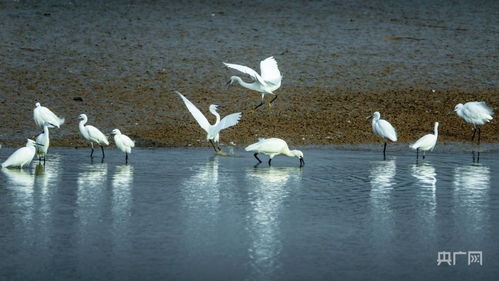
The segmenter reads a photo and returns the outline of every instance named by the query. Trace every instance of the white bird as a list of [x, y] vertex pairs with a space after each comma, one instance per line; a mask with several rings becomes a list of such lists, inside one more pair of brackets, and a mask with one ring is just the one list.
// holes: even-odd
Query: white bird
[[213, 104], [209, 106], [209, 110], [216, 118], [216, 122], [211, 126], [208, 121], [201, 111], [184, 96], [179, 92], [175, 91], [182, 99], [190, 112], [202, 129], [204, 129], [207, 133], [207, 139], [212, 145], [216, 153], [222, 150], [218, 147], [219, 139], [219, 134], [221, 130], [228, 128], [232, 126], [236, 125], [241, 117], [241, 112], [231, 114], [226, 116], [222, 119], [220, 119], [220, 115], [216, 111], [218, 106]]
[[128, 162], [128, 156], [131, 152], [133, 147], [135, 147], [135, 142], [132, 140], [127, 136], [121, 133], [119, 129], [115, 129], [111, 132], [114, 136], [114, 141], [116, 145], [121, 151], [125, 153], [125, 155], [126, 165]]
[[226, 85], [230, 85], [237, 82], [242, 86], [251, 90], [261, 93], [261, 103], [254, 108], [255, 109], [263, 105], [265, 93], [266, 94], [276, 95], [270, 102], [269, 107], [277, 97], [277, 95], [273, 93], [276, 90], [281, 86], [282, 77], [276, 61], [273, 57], [269, 57], [264, 60], [260, 62], [260, 67], [261, 75], [254, 70], [246, 66], [235, 64], [228, 63], [224, 63], [225, 66], [235, 69], [241, 72], [250, 76], [253, 81], [249, 84], [237, 76], [232, 76]]
[[93, 157], [94, 147], [93, 143], [94, 143], [98, 144], [101, 148], [102, 152], [102, 158], [106, 157], [105, 156], [104, 152], [103, 145], [109, 145], [108, 139], [107, 138], [100, 130], [95, 127], [91, 125], [84, 125], [87, 123], [88, 119], [86, 115], [87, 114], [80, 114], [78, 118], [80, 120], [79, 125], [79, 129], [81, 134], [85, 139], [91, 143], [91, 148], [92, 148], [90, 157]]
[[25, 165], [30, 163], [34, 157], [36, 152], [36, 142], [30, 139], [28, 139], [25, 147], [20, 148], [8, 157], [6, 161], [4, 161], [1, 165], [2, 168], [13, 167], [17, 167], [21, 168]]
[[463, 118], [466, 122], [471, 124], [474, 126], [473, 130], [472, 141], [474, 140], [477, 129], [478, 131], [478, 144], [480, 144], [480, 137], [481, 133], [480, 126], [485, 124], [489, 122], [493, 119], [492, 115], [494, 114], [492, 109], [484, 102], [468, 102], [464, 104], [464, 105], [460, 103], [455, 106], [454, 110], [459, 117]]
[[54, 125], [55, 127], [60, 128], [60, 126], [64, 123], [65, 119], [64, 118], [60, 118], [56, 115], [49, 109], [48, 108], [43, 106], [38, 102], [34, 105], [36, 106], [34, 110], [33, 111], [34, 120], [37, 126], [41, 128], [44, 126], [44, 122], [48, 122]]
[[397, 135], [395, 130], [393, 126], [388, 122], [386, 120], [380, 119], [380, 114], [379, 112], [375, 112], [370, 116], [366, 118], [369, 119], [373, 118], [372, 122], [372, 126], [373, 132], [384, 140], [384, 149], [383, 151], [384, 159], [386, 159], [386, 149], [387, 143], [386, 139], [390, 139], [393, 143], [397, 141]]
[[299, 150], [289, 150], [287, 143], [283, 140], [278, 138], [267, 138], [269, 139], [260, 138], [258, 142], [250, 145], [245, 148], [246, 152], [247, 151], [255, 152], [254, 157], [258, 160], [258, 164], [263, 162], [257, 157], [258, 153], [263, 153], [261, 154], [269, 155], [269, 159], [268, 163], [271, 167], [271, 162], [274, 157], [281, 154], [285, 155], [289, 157], [294, 157], [299, 158], [300, 162], [300, 167], [303, 167], [305, 163], [304, 161], [304, 157], [303, 153]]
[[44, 123], [43, 129], [43, 133], [39, 134], [36, 139], [36, 143], [41, 144], [37, 146], [36, 147], [36, 152], [39, 158], [39, 162], [41, 159], [42, 155], [45, 164], [46, 156], [50, 144], [49, 133], [49, 128], [51, 128], [55, 127], [54, 125], [46, 121]]
[[436, 144], [438, 136], [438, 130], [439, 122], [435, 122], [434, 127], [434, 133], [432, 134], [428, 134], [424, 136], [417, 140], [414, 144], [410, 145], [410, 148], [415, 149], [417, 153], [417, 160], [418, 158], [419, 149], [423, 151], [423, 160], [425, 157], [425, 152], [429, 150], [433, 151], [434, 148]]

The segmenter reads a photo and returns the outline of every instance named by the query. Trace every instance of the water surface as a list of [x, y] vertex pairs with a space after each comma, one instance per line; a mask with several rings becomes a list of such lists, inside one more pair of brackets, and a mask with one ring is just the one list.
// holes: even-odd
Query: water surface
[[[306, 166], [300, 170], [298, 159], [276, 157], [271, 168], [264, 164], [254, 167], [256, 161], [251, 154], [236, 149], [236, 157], [215, 157], [209, 149], [136, 149], [131, 156], [129, 165], [124, 165], [124, 157], [118, 150], [109, 150], [103, 164], [98, 157], [91, 163], [87, 149], [52, 149], [45, 167], [34, 161], [30, 169], [3, 169], [0, 174], [0, 280], [273, 280], [389, 279], [426, 280], [493, 280], [499, 276], [499, 229], [498, 152], [481, 152], [480, 163], [474, 163], [470, 152], [436, 152], [416, 164], [414, 153], [392, 152], [384, 162], [379, 151], [339, 150], [332, 148], [304, 148]], [[468, 264], [466, 255], [457, 256], [456, 266], [437, 265], [438, 251], [476, 251], [483, 251], [483, 265]], [[14, 149], [1, 148], [0, 159], [5, 159]]]

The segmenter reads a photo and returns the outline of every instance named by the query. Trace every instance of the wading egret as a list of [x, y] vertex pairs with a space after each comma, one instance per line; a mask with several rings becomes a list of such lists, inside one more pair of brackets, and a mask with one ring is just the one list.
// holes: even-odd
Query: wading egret
[[373, 132], [384, 140], [384, 147], [383, 151], [384, 159], [386, 159], [386, 149], [387, 143], [386, 139], [390, 139], [393, 143], [397, 141], [397, 135], [395, 130], [393, 126], [388, 122], [386, 120], [380, 119], [380, 114], [379, 112], [375, 112], [370, 116], [366, 118], [369, 119], [373, 118], [372, 122], [372, 126]]
[[41, 128], [43, 127], [45, 122], [49, 122], [50, 123], [54, 126], [58, 128], [63, 124], [65, 120], [64, 118], [60, 118], [56, 115], [49, 109], [48, 108], [43, 106], [38, 102], [34, 105], [36, 106], [34, 110], [33, 111], [34, 120], [37, 126]]
[[245, 148], [246, 151], [254, 152], [254, 156], [258, 161], [258, 165], [263, 162], [256, 156], [260, 153], [267, 155], [269, 155], [269, 159], [268, 163], [271, 167], [271, 162], [274, 157], [281, 154], [291, 157], [299, 158], [300, 162], [300, 167], [303, 167], [305, 163], [304, 161], [304, 157], [303, 153], [299, 150], [289, 150], [287, 143], [283, 140], [278, 138], [267, 138], [269, 139], [260, 138], [258, 142], [250, 145]]
[[478, 131], [478, 144], [480, 144], [480, 139], [481, 131], [480, 126], [491, 121], [493, 119], [492, 114], [493, 116], [493, 110], [484, 102], [468, 102], [464, 104], [464, 105], [460, 103], [455, 106], [454, 110], [458, 116], [464, 119], [468, 123], [473, 124], [473, 134], [471, 140], [472, 141], [474, 140], [476, 132]]
[[232, 76], [226, 85], [230, 85], [237, 82], [242, 86], [251, 90], [261, 93], [261, 103], [254, 108], [255, 109], [263, 105], [264, 99], [265, 94], [270, 94], [276, 96], [270, 101], [269, 106], [276, 99], [278, 95], [272, 93], [279, 88], [281, 84], [282, 77], [280, 72], [276, 60], [272, 56], [260, 62], [260, 67], [261, 75], [254, 70], [246, 66], [228, 63], [224, 63], [225, 66], [235, 69], [241, 72], [250, 76], [253, 81], [249, 84], [237, 76]]
[[79, 125], [79, 129], [81, 134], [85, 139], [91, 143], [91, 153], [90, 157], [93, 157], [94, 147], [93, 143], [94, 143], [98, 144], [101, 148], [102, 152], [102, 158], [104, 158], [105, 157], [103, 145], [109, 145], [108, 139], [107, 138], [100, 130], [95, 127], [91, 125], [84, 125], [87, 123], [88, 119], [86, 115], [87, 114], [80, 114], [78, 118], [80, 120]]
[[25, 165], [30, 163], [34, 157], [36, 152], [36, 150], [35, 146], [37, 145], [35, 141], [28, 139], [25, 147], [20, 148], [8, 157], [6, 161], [4, 161], [1, 165], [2, 168], [13, 167], [17, 167], [21, 168]]
[[187, 108], [198, 123], [202, 129], [204, 129], [207, 133], [207, 139], [212, 145], [216, 153], [222, 150], [218, 147], [219, 139], [219, 132], [222, 130], [230, 127], [236, 125], [241, 117], [241, 112], [231, 114], [226, 116], [220, 120], [220, 116], [216, 111], [218, 106], [213, 104], [209, 106], [209, 110], [216, 118], [216, 122], [211, 126], [208, 121], [201, 111], [184, 96], [179, 92], [175, 91], [183, 100]]
[[434, 133], [432, 134], [428, 134], [422, 137], [413, 144], [409, 146], [411, 147], [409, 148], [415, 149], [417, 153], [417, 160], [418, 158], [419, 150], [423, 150], [423, 160], [425, 157], [425, 152], [429, 150], [433, 151], [434, 148], [436, 144], [438, 136], [438, 130], [439, 122], [435, 122], [434, 127]]
[[114, 141], [116, 145], [121, 151], [125, 153], [125, 155], [126, 165], [128, 162], [128, 154], [130, 154], [132, 150], [132, 149], [135, 145], [134, 141], [132, 140], [127, 136], [121, 133], [119, 129], [115, 129], [111, 132], [114, 136]]
[[50, 144], [49, 133], [49, 128], [51, 128], [55, 127], [54, 125], [48, 122], [44, 122], [43, 131], [43, 133], [39, 134], [36, 139], [36, 143], [41, 144], [37, 146], [36, 147], [36, 153], [39, 159], [40, 162], [42, 157], [43, 155], [43, 160], [45, 164], [46, 156]]

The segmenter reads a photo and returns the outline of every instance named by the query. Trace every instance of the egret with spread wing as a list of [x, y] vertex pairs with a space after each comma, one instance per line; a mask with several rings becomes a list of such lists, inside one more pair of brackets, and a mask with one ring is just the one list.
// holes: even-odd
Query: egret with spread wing
[[218, 106], [213, 104], [209, 106], [209, 111], [216, 117], [216, 121], [212, 126], [208, 121], [201, 111], [192, 103], [184, 96], [179, 92], [175, 91], [182, 99], [185, 104], [187, 108], [198, 123], [202, 129], [204, 129], [207, 133], [207, 139], [212, 145], [216, 153], [222, 150], [218, 147], [219, 141], [219, 134], [221, 130], [228, 128], [232, 126], [236, 125], [241, 117], [241, 112], [231, 114], [226, 116], [222, 119], [220, 119], [220, 115], [216, 111]]
[[263, 104], [265, 95], [268, 94], [275, 95], [273, 99], [270, 101], [269, 106], [274, 102], [278, 95], [273, 92], [281, 86], [282, 77], [278, 68], [277, 61], [272, 57], [270, 57], [260, 62], [260, 67], [261, 75], [254, 70], [246, 66], [235, 64], [228, 63], [224, 63], [225, 66], [235, 69], [241, 72], [250, 76], [253, 82], [248, 83], [243, 80], [238, 76], [232, 76], [226, 85], [230, 85], [237, 82], [242, 86], [251, 90], [261, 93], [261, 103], [254, 108], [255, 110]]

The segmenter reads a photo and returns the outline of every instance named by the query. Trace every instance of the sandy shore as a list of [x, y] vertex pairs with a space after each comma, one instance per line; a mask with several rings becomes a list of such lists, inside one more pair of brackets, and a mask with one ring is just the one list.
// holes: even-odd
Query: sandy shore
[[[440, 121], [440, 141], [469, 141], [472, 127], [448, 112], [459, 102], [483, 100], [495, 109], [499, 108], [498, 59], [497, 49], [499, 29], [495, 13], [499, 8], [497, 1], [488, 1], [459, 4], [452, 2], [421, 2], [417, 7], [405, 2], [374, 1], [364, 5], [362, 1], [291, 2], [285, 5], [274, 2], [235, 3], [222, 1], [202, 3], [142, 1], [88, 1], [83, 3], [66, 1], [1, 1], [0, 6], [0, 61], [0, 144], [21, 146], [25, 139], [39, 133], [32, 119], [32, 110], [37, 100], [68, 120], [61, 129], [52, 131], [52, 146], [86, 146], [79, 136], [76, 115], [86, 112], [90, 123], [109, 133], [115, 127], [137, 140], [138, 146], [208, 146], [204, 134], [173, 91], [178, 89], [206, 113], [210, 103], [226, 106], [221, 115], [241, 111], [245, 112], [239, 125], [222, 132], [221, 143], [249, 144], [259, 137], [282, 137], [294, 145], [355, 144], [377, 142], [365, 117], [377, 110], [398, 129], [400, 142], [410, 142], [432, 130], [434, 121]], [[266, 106], [253, 113], [246, 112], [259, 102], [259, 95], [237, 86], [227, 88], [223, 85], [234, 72], [223, 67], [222, 62], [240, 63], [258, 69], [259, 60], [274, 54], [284, 77], [279, 97], [270, 111]], [[495, 120], [482, 128], [482, 142], [499, 142], [499, 124]]]

